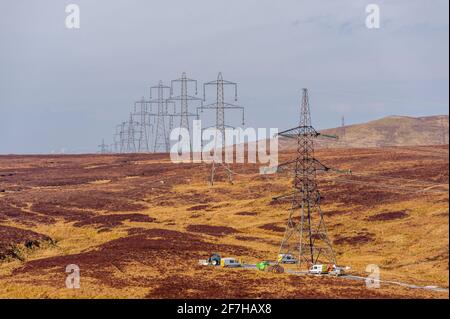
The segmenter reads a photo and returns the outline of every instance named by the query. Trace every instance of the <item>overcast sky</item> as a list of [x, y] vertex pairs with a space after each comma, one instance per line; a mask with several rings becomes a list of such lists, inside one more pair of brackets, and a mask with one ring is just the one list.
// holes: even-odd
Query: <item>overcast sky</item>
[[[216, 79], [219, 70], [227, 80], [239, 82], [239, 104], [246, 106], [247, 126], [289, 128], [298, 122], [298, 107], [302, 87], [309, 87], [313, 122], [317, 128], [336, 127], [344, 115], [348, 124], [363, 122], [394, 114], [414, 116], [448, 114], [449, 58], [449, 2], [445, 0], [338, 1], [334, 0], [289, 1], [257, 0], [172, 0], [167, 1], [139, 0], [38, 0], [1, 0], [0, 5], [0, 153], [95, 152], [102, 138], [111, 143], [115, 125], [126, 119], [135, 100], [148, 95], [148, 88], [161, 80], [166, 82], [179, 77], [182, 71], [202, 83]], [[365, 24], [366, 17], [365, 6], [370, 3], [380, 4], [381, 29], [368, 29]], [[79, 4], [81, 29], [67, 29], [65, 6], [71, 3]]]

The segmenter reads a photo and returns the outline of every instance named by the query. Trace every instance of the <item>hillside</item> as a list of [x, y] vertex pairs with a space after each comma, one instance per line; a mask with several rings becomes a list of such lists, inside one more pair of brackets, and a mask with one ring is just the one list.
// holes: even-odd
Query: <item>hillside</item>
[[[352, 125], [336, 128], [321, 130], [322, 133], [338, 136], [338, 140], [327, 139], [323, 138], [317, 140], [317, 147], [371, 147], [394, 146], [406, 146], [437, 145], [448, 144], [449, 120], [448, 115], [440, 115], [436, 116], [420, 117], [395, 116], [391, 116], [361, 124]], [[282, 149], [286, 148], [290, 149], [295, 145], [294, 141], [281, 140], [280, 143]]]
[[[350, 279], [260, 272], [254, 269], [228, 269], [200, 266], [197, 261], [214, 252], [240, 258], [249, 263], [276, 258], [291, 203], [273, 201], [271, 197], [290, 191], [292, 176], [287, 172], [274, 175], [259, 176], [259, 165], [233, 165], [232, 169], [237, 173], [234, 186], [224, 182], [224, 170], [218, 170], [218, 180], [213, 188], [205, 183], [210, 169], [204, 164], [172, 164], [166, 154], [117, 154], [113, 155], [24, 156], [0, 156], [0, 298], [22, 297], [41, 298], [69, 297], [78, 298], [360, 298], [448, 298], [448, 293], [414, 289], [383, 283], [379, 289], [366, 289], [364, 282]], [[448, 287], [448, 148], [444, 146], [361, 149], [322, 149], [317, 151], [316, 157], [328, 166], [353, 169], [352, 177], [329, 173], [319, 175], [319, 185], [323, 199], [322, 206], [328, 230], [339, 264], [351, 267], [350, 274], [364, 276], [367, 264], [379, 265], [382, 279], [427, 286]], [[81, 289], [66, 289], [66, 265], [77, 264], [81, 270]], [[295, 156], [294, 152], [284, 151], [279, 161], [285, 161]]]

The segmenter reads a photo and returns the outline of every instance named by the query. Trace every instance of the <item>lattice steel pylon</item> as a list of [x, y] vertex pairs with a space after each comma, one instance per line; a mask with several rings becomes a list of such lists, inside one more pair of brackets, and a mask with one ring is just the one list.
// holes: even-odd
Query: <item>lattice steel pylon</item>
[[[171, 85], [170, 96], [169, 101], [179, 101], [180, 105], [180, 114], [179, 112], [180, 120], [180, 124], [179, 128], [184, 128], [189, 132], [189, 136], [191, 136], [189, 121], [189, 117], [194, 117], [198, 116], [194, 113], [190, 113], [188, 106], [189, 101], [202, 101], [202, 99], [188, 94], [188, 84], [192, 82], [195, 86], [195, 95], [199, 94], [198, 93], [197, 86], [197, 80], [187, 78], [186, 73], [182, 72], [181, 78], [171, 81]], [[180, 95], [176, 96], [173, 95], [174, 89], [174, 84], [178, 82], [180, 83]], [[192, 153], [192, 143], [190, 140], [190, 148]], [[173, 121], [173, 115], [169, 119]]]
[[[150, 87], [150, 99], [148, 102], [150, 105], [157, 104], [157, 114], [152, 114], [155, 118], [156, 126], [155, 130], [154, 147], [154, 152], [162, 151], [167, 153], [169, 152], [170, 144], [168, 133], [166, 125], [166, 117], [168, 117], [168, 100], [165, 96], [165, 90], [171, 90], [169, 86], [164, 85], [162, 81], [159, 81], [158, 85]], [[152, 92], [157, 89], [157, 98], [152, 99]]]
[[297, 155], [295, 159], [278, 166], [290, 165], [294, 165], [294, 175], [293, 186], [294, 190], [290, 197], [292, 197], [292, 203], [284, 237], [280, 246], [279, 254], [291, 254], [298, 257], [298, 267], [309, 266], [313, 264], [336, 264], [336, 258], [330, 241], [328, 237], [325, 223], [320, 205], [321, 198], [316, 179], [317, 170], [328, 170], [330, 169], [318, 161], [314, 156], [314, 139], [320, 135], [311, 125], [311, 119], [308, 93], [307, 89], [303, 89], [300, 123], [298, 127], [279, 133], [280, 137], [281, 136], [297, 139]]
[[104, 139], [102, 139], [102, 143], [99, 145], [97, 146], [101, 149], [98, 151], [102, 154], [105, 154], [109, 152], [108, 149], [108, 145], [106, 144], [105, 143]]
[[115, 153], [119, 153], [121, 152], [120, 147], [121, 140], [120, 139], [121, 124], [117, 124], [119, 125], [116, 125], [114, 134], [113, 135], [113, 143], [112, 148]]
[[[226, 85], [230, 85], [234, 87], [235, 97], [234, 101], [237, 101], [237, 83], [224, 80], [220, 71], [218, 74], [217, 80], [204, 83], [203, 88], [203, 100], [206, 101], [206, 86], [211, 85], [216, 87], [216, 102], [207, 105], [203, 105], [197, 109], [197, 114], [199, 109], [203, 112], [205, 110], [216, 110], [216, 132], [219, 132], [221, 136], [221, 143], [219, 147], [216, 143], [214, 147], [214, 156], [217, 152], [219, 148], [222, 153], [222, 159], [221, 163], [216, 163], [215, 159], [213, 160], [211, 165], [210, 184], [213, 185], [216, 173], [216, 168], [217, 164], [221, 165], [227, 173], [228, 179], [231, 184], [233, 180], [232, 175], [233, 174], [227, 163], [225, 163], [223, 153], [226, 147], [225, 140], [225, 131], [226, 127], [234, 128], [226, 124], [225, 119], [225, 111], [234, 109], [237, 110], [241, 110], [242, 114], [242, 125], [245, 125], [245, 120], [244, 107], [232, 104], [225, 101], [225, 93], [224, 88]], [[216, 134], [215, 141], [217, 142], [217, 134]]]
[[[123, 122], [117, 126], [116, 129], [118, 128], [119, 129], [118, 134], [119, 138], [118, 145], [118, 152], [120, 153], [124, 153], [126, 149], [126, 141], [125, 137], [126, 131], [125, 132], [126, 126], [126, 122]], [[116, 133], [117, 135], [117, 132]]]
[[126, 148], [125, 147], [125, 152], [130, 153], [136, 153], [137, 150], [136, 145], [137, 140], [136, 135], [139, 135], [139, 124], [138, 122], [134, 120], [133, 115], [131, 112], [130, 115], [129, 119], [126, 123], [126, 127], [124, 137]]
[[143, 96], [140, 101], [135, 102], [134, 107], [134, 111], [133, 115], [139, 119], [138, 122], [139, 129], [138, 131], [137, 152], [151, 152], [151, 141], [153, 134], [153, 126], [150, 121], [150, 115], [152, 111], [151, 104], [147, 103], [147, 102]]

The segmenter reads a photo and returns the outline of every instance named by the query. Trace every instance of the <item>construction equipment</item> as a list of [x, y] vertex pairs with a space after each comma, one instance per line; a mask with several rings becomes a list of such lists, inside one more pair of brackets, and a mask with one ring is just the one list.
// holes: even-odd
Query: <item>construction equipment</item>
[[256, 268], [261, 271], [264, 271], [270, 266], [270, 262], [268, 261], [262, 261], [256, 264]]
[[225, 258], [222, 258], [220, 262], [221, 267], [228, 267], [232, 268], [237, 267], [241, 267], [242, 265], [240, 261], [235, 258], [229, 257]]
[[284, 272], [284, 268], [278, 264], [268, 261], [262, 261], [256, 264], [256, 268], [260, 271], [265, 271], [275, 273], [282, 273]]
[[205, 266], [219, 266], [221, 263], [221, 256], [218, 254], [214, 253], [207, 259], [203, 259], [199, 260], [199, 264]]
[[221, 256], [218, 254], [215, 253], [211, 255], [208, 259], [208, 263], [209, 265], [218, 266], [221, 264]]
[[267, 269], [268, 272], [277, 273], [277, 274], [284, 273], [284, 268], [278, 264], [274, 264], [276, 265], [269, 266]]

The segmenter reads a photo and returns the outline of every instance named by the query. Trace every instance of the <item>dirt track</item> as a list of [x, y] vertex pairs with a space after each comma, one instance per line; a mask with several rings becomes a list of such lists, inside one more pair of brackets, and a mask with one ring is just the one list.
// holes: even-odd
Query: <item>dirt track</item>
[[[219, 182], [213, 189], [206, 185], [207, 167], [203, 164], [172, 164], [165, 155], [152, 154], [148, 155], [10, 156], [0, 156], [0, 200], [0, 291], [0, 297], [140, 297], [159, 298], [276, 297], [280, 298], [367, 297], [375, 298], [408, 297], [430, 298], [448, 297], [448, 294], [388, 286], [377, 289], [366, 289], [364, 283], [332, 278], [310, 278], [198, 266], [196, 262], [213, 252], [239, 257], [251, 262], [274, 257], [283, 234], [289, 201], [273, 202], [271, 197], [289, 191], [290, 176], [287, 172], [277, 176], [260, 176], [256, 165], [237, 165], [232, 169], [239, 173], [233, 186], [223, 182], [225, 174], [219, 172]], [[364, 274], [365, 264], [378, 263], [385, 279], [398, 279], [419, 284], [435, 284], [448, 288], [448, 185], [448, 147], [320, 150], [316, 156], [330, 166], [352, 169], [356, 173], [341, 183], [335, 174], [320, 176], [320, 186], [324, 199], [323, 208], [327, 224], [340, 262], [351, 266], [355, 274]], [[69, 264], [79, 264], [82, 274], [82, 289], [76, 291], [65, 289], [65, 267]], [[290, 158], [293, 153], [282, 153], [282, 160]], [[433, 192], [421, 191], [431, 185]], [[435, 236], [426, 236], [431, 230]]]

